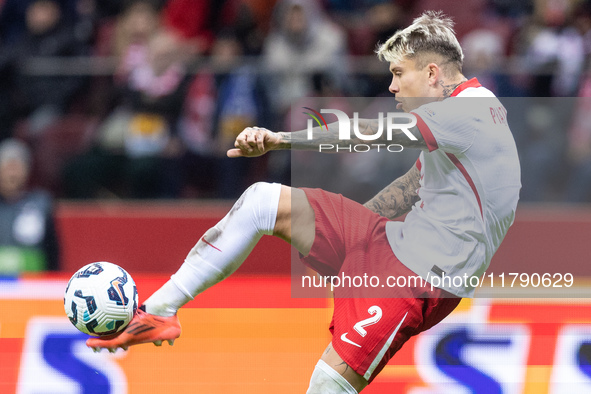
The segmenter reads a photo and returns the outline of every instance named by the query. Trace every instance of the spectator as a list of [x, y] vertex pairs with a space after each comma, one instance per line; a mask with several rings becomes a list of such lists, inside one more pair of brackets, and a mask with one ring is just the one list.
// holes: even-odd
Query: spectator
[[148, 59], [131, 72], [125, 91], [124, 103], [131, 111], [131, 118], [125, 138], [125, 151], [128, 158], [127, 176], [131, 184], [132, 197], [140, 198], [149, 197], [177, 197], [180, 185], [176, 182], [172, 184], [177, 168], [180, 151], [179, 141], [176, 135], [176, 127], [189, 82], [181, 56], [179, 42], [171, 32], [160, 32], [150, 42]]
[[0, 56], [0, 79], [10, 84], [2, 92], [7, 95], [0, 100], [10, 103], [10, 114], [9, 125], [17, 120], [26, 119], [26, 128], [31, 135], [41, 131], [63, 113], [69, 106], [75, 94], [79, 92], [83, 86], [85, 79], [78, 76], [64, 75], [47, 75], [42, 67], [43, 63], [34, 63], [35, 70], [31, 70], [31, 59], [38, 57], [61, 57], [78, 56], [86, 53], [86, 48], [71, 34], [71, 30], [66, 26], [62, 26], [62, 11], [59, 3], [55, 0], [36, 0], [31, 2], [26, 11], [26, 34], [13, 46], [6, 48]]
[[8, 139], [0, 144], [0, 274], [16, 274], [26, 271], [57, 270], [59, 266], [59, 250], [58, 239], [54, 224], [52, 200], [47, 193], [40, 191], [28, 191], [27, 184], [31, 162], [30, 152], [25, 144], [15, 139]]
[[[149, 40], [161, 29], [159, 6], [160, 0], [130, 0], [123, 2], [114, 0], [123, 4], [121, 13], [114, 18], [108, 18], [99, 23], [97, 30], [96, 42], [94, 48], [95, 54], [99, 56], [112, 57], [116, 59], [115, 77], [107, 76], [97, 76], [93, 78], [93, 82], [88, 99], [89, 106], [94, 114], [98, 114], [101, 118], [107, 116], [118, 104], [120, 91], [116, 87], [124, 86], [131, 70], [144, 62], [147, 55]], [[86, 10], [88, 18], [92, 20], [99, 17], [103, 12], [115, 12], [115, 9], [102, 10], [97, 8], [93, 10]], [[109, 4], [101, 2], [94, 6]]]
[[401, 6], [392, 2], [378, 2], [366, 10], [360, 10], [352, 17], [347, 17], [349, 49], [352, 55], [366, 56], [364, 63], [364, 70], [371, 69], [378, 71], [366, 73], [362, 72], [355, 76], [355, 81], [356, 96], [381, 96], [389, 94], [384, 87], [390, 85], [391, 75], [383, 73], [382, 65], [374, 55], [377, 43], [383, 43], [397, 31], [403, 27], [405, 16]]
[[163, 21], [165, 26], [173, 31], [190, 44], [186, 47], [195, 54], [201, 54], [209, 49], [213, 40], [213, 34], [212, 29], [213, 25], [216, 21], [216, 11], [224, 5], [225, 1], [215, 2], [207, 0], [168, 0], [163, 10]]
[[[264, 0], [250, 1], [246, 0], [230, 1], [224, 9], [224, 17], [220, 24], [223, 28], [217, 31], [218, 33], [232, 29], [240, 42], [245, 56], [257, 56], [261, 54], [265, 38], [265, 26], [268, 22], [261, 13], [268, 4], [274, 0]], [[266, 12], [272, 12], [272, 6]]]
[[96, 149], [81, 157], [77, 158], [66, 167], [64, 174], [67, 196], [81, 198], [95, 197], [101, 190], [114, 190], [118, 179], [124, 183], [123, 195], [135, 198], [148, 198], [177, 197], [180, 187], [178, 173], [179, 160], [181, 149], [176, 133], [177, 120], [182, 107], [188, 84], [188, 79], [176, 36], [168, 32], [163, 31], [151, 37], [146, 56], [135, 59], [133, 66], [125, 70], [125, 78], [121, 80], [121, 103], [100, 128], [98, 145]]
[[[22, 37], [26, 35], [28, 30], [27, 19], [28, 8], [38, 0], [4, 0], [0, 10], [0, 38], [3, 45], [10, 46], [20, 41]], [[71, 26], [74, 22], [76, 18], [76, 2], [85, 0], [55, 0], [58, 4], [60, 8], [62, 16], [62, 22]]]
[[573, 122], [568, 134], [567, 155], [567, 161], [571, 168], [570, 176], [566, 185], [565, 200], [568, 202], [580, 203], [591, 202], [591, 123], [589, 120], [589, 114], [591, 110], [591, 76], [588, 74], [585, 78], [579, 93], [579, 97], [575, 103], [568, 101], [576, 107], [573, 114]]
[[134, 68], [137, 64], [142, 62], [146, 55], [148, 43], [153, 35], [160, 29], [160, 17], [159, 10], [154, 1], [146, 0], [132, 0], [128, 4], [123, 12], [119, 17], [116, 23], [113, 52], [119, 59], [118, 70], [118, 77], [125, 79], [130, 70]]
[[121, 14], [117, 16], [110, 47], [103, 55], [114, 56], [117, 60], [117, 67], [113, 78], [105, 78], [100, 84], [93, 86], [93, 97], [101, 97], [96, 104], [96, 111], [107, 118], [101, 125], [97, 133], [97, 140], [90, 150], [69, 160], [63, 169], [64, 196], [71, 198], [87, 198], [120, 196], [125, 197], [130, 193], [125, 188], [124, 174], [127, 160], [124, 145], [124, 141], [130, 120], [130, 107], [121, 105], [122, 99], [125, 95], [131, 73], [147, 63], [149, 42], [160, 29], [160, 16], [157, 0], [130, 0], [125, 3]]
[[337, 89], [343, 88], [346, 70], [346, 41], [344, 32], [327, 18], [321, 10], [317, 2], [312, 0], [282, 0], [276, 5], [274, 15], [274, 26], [265, 43], [263, 51], [264, 61], [268, 71], [274, 76], [269, 81], [272, 88], [268, 90], [273, 93], [272, 102], [278, 104], [278, 109], [283, 115], [294, 100], [312, 93], [312, 82], [311, 75], [315, 73], [330, 72], [336, 82]]
[[[250, 166], [255, 162], [244, 159], [229, 159], [226, 155], [227, 148], [232, 146], [236, 136], [247, 126], [253, 124], [268, 125], [268, 99], [261, 80], [253, 66], [243, 62], [241, 57], [244, 53], [244, 48], [238, 36], [232, 32], [227, 31], [219, 35], [212, 49], [212, 68], [219, 72], [215, 76], [210, 72], [201, 72], [193, 82], [185, 106], [185, 112], [182, 123], [181, 132], [184, 142], [189, 150], [185, 158], [185, 166], [188, 178], [201, 189], [206, 188], [214, 188], [214, 196], [220, 198], [232, 198], [238, 196], [249, 183], [248, 174]], [[209, 179], [215, 179], [215, 184], [203, 183]]]
[[464, 36], [462, 40], [462, 46], [466, 52], [466, 56], [464, 60], [464, 70], [466, 74], [476, 78], [495, 93], [499, 94], [498, 84], [500, 76], [499, 70], [502, 69], [502, 62], [505, 57], [505, 50], [506, 44], [504, 38], [497, 32], [492, 29], [486, 28], [481, 28], [472, 31]]
[[542, 14], [543, 23], [534, 34], [526, 54], [528, 62], [528, 69], [534, 72], [534, 83], [531, 95], [538, 96], [548, 96], [569, 97], [576, 96], [585, 65], [585, 59], [591, 52], [591, 5], [585, 2], [580, 4], [571, 10], [565, 9], [560, 11], [566, 14], [570, 10], [569, 18], [571, 22], [565, 26], [560, 28], [556, 26], [557, 21], [561, 22], [568, 17], [557, 13], [551, 7]]
[[263, 37], [259, 27], [261, 20], [272, 7], [274, 0], [259, 0], [255, 1], [243, 0], [225, 0], [221, 1], [199, 0], [168, 0], [162, 10], [164, 26], [179, 35], [187, 44], [186, 49], [191, 53], [197, 55], [210, 52], [218, 35], [231, 28], [236, 32], [244, 50], [247, 55], [260, 53]]

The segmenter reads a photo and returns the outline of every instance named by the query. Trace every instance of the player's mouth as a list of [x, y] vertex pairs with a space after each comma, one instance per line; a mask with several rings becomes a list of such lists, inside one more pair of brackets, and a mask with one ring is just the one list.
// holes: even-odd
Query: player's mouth
[[399, 110], [404, 110], [404, 105], [403, 98], [395, 98], [395, 99], [398, 103], [397, 102], [396, 109]]

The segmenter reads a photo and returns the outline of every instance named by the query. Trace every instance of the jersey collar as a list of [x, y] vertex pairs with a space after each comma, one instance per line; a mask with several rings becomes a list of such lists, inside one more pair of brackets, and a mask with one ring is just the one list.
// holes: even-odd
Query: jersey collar
[[477, 78], [474, 78], [462, 83], [458, 86], [456, 88], [449, 97], [455, 97], [465, 89], [474, 87], [475, 88], [483, 86], [478, 82]]

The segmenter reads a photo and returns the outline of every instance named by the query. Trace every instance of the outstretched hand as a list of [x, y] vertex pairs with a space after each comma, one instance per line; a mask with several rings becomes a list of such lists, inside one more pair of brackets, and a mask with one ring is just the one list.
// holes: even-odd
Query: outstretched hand
[[258, 127], [247, 127], [237, 137], [233, 149], [229, 149], [227, 152], [227, 156], [231, 158], [242, 157], [258, 157], [270, 151], [278, 148], [280, 142], [280, 138], [278, 134], [267, 129]]

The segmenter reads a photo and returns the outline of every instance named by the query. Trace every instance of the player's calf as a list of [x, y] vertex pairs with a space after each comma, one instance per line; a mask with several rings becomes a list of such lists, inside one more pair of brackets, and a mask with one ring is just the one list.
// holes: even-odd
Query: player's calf
[[281, 189], [281, 185], [260, 182], [253, 185], [245, 191], [225, 217], [213, 227], [206, 232], [188, 254], [184, 262], [177, 272], [171, 276], [170, 280], [166, 283], [145, 302], [147, 312], [155, 315], [168, 316], [174, 315], [179, 308], [198, 294], [228, 277], [241, 265], [263, 235], [272, 235], [276, 220]]

